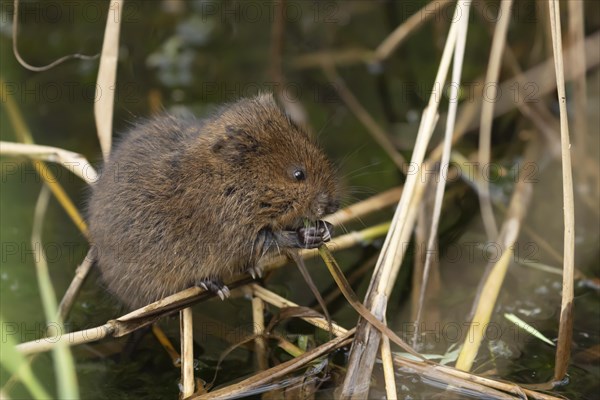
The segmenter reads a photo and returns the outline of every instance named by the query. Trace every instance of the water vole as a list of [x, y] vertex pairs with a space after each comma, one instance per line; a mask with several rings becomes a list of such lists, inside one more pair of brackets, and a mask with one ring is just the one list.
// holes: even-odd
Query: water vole
[[163, 116], [134, 127], [115, 148], [92, 191], [88, 207], [90, 233], [101, 275], [108, 288], [130, 308], [139, 307], [194, 285], [201, 285], [224, 296], [229, 293], [222, 280], [245, 271], [257, 274], [259, 260], [285, 248], [315, 247], [328, 240], [330, 225], [319, 219], [338, 208], [338, 186], [332, 166], [321, 150], [278, 108], [271, 95], [264, 94], [225, 106], [209, 119], [197, 120]]

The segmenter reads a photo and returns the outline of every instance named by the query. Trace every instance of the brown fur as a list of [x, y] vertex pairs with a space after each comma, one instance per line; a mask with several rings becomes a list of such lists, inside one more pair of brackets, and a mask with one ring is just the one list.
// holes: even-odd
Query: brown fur
[[[261, 95], [251, 99], [244, 99], [225, 107], [213, 117], [205, 120], [187, 120], [164, 116], [135, 127], [116, 148], [92, 191], [88, 210], [91, 237], [97, 251], [97, 263], [107, 287], [129, 307], [139, 307], [208, 279], [224, 279], [257, 266], [258, 260], [287, 245], [279, 240], [263, 241], [262, 231], [277, 239], [277, 232], [289, 231], [300, 227], [304, 218], [314, 221], [337, 208], [337, 183], [329, 161], [314, 143], [281, 112], [270, 95]], [[298, 168], [304, 169], [306, 179], [299, 181], [293, 175]]]

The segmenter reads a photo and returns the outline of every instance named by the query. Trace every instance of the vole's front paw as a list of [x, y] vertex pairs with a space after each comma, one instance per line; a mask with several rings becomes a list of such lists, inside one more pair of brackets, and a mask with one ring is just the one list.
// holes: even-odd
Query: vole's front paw
[[326, 242], [331, 241], [331, 235], [333, 231], [333, 225], [328, 222], [321, 220], [315, 222], [315, 224], [307, 227], [302, 227], [297, 230], [298, 239], [301, 247], [306, 248], [316, 248]]
[[216, 294], [223, 300], [230, 296], [230, 292], [228, 288], [221, 280], [217, 279], [203, 279], [205, 280], [198, 281], [195, 285], [203, 288], [208, 291], [210, 291]]

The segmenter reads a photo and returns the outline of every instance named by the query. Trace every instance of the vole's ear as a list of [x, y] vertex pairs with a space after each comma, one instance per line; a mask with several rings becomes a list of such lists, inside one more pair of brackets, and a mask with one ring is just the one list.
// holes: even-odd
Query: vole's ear
[[261, 92], [253, 99], [257, 102], [263, 105], [268, 107], [277, 106], [274, 98], [272, 93], [270, 92]]
[[259, 148], [259, 143], [253, 135], [243, 128], [241, 128], [231, 125], [226, 125], [224, 131], [224, 132], [212, 145], [211, 149], [213, 153], [234, 162], [240, 162], [257, 152]]

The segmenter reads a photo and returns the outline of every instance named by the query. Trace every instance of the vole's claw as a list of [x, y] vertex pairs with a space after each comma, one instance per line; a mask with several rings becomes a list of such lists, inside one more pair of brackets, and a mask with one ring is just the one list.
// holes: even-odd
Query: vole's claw
[[253, 265], [255, 266], [250, 266], [247, 268], [247, 272], [251, 275], [253, 279], [260, 278], [262, 278], [263, 268], [257, 265]]
[[216, 294], [222, 299], [220, 300], [224, 300], [230, 296], [230, 292], [227, 286], [223, 286], [221, 289], [216, 292]]
[[222, 281], [215, 279], [206, 279], [199, 281], [196, 285], [201, 287], [207, 291], [210, 291], [216, 294], [223, 300], [230, 296], [230, 292], [227, 286], [224, 285]]

